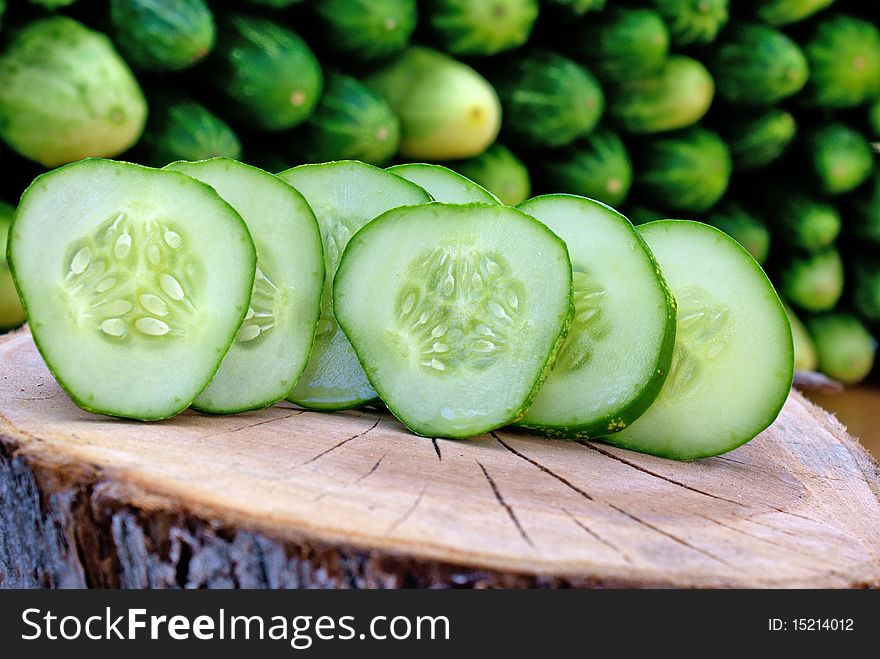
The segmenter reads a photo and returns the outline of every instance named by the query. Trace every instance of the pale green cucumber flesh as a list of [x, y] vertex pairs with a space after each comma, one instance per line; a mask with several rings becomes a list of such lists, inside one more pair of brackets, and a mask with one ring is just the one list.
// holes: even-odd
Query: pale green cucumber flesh
[[332, 284], [342, 253], [352, 235], [372, 219], [388, 210], [401, 206], [425, 203], [431, 200], [429, 195], [417, 185], [376, 167], [355, 161], [336, 162], [295, 167], [277, 175], [303, 195], [315, 213], [323, 240], [326, 272], [320, 317], [311, 356], [304, 372], [288, 399], [306, 408], [332, 410], [353, 408], [375, 399], [377, 395], [368, 380], [349, 341], [338, 326], [333, 309]]
[[320, 232], [313, 212], [301, 194], [280, 179], [261, 170], [227, 158], [217, 158], [205, 161], [172, 163], [167, 168], [184, 173], [211, 186], [238, 212], [247, 224], [257, 250], [257, 268], [250, 304], [243, 324], [221, 366], [209, 385], [193, 403], [193, 409], [211, 413], [234, 413], [266, 407], [287, 397], [305, 368], [311, 351], [319, 315], [324, 279], [323, 251]]
[[557, 437], [588, 438], [606, 435], [626, 428], [647, 409], [659, 393], [669, 371], [675, 335], [675, 303], [656, 262], [641, 236], [627, 219], [601, 202], [573, 195], [555, 194], [534, 198], [517, 207], [541, 221], [566, 242], [572, 262], [574, 319], [551, 372], [520, 424]]
[[679, 220], [663, 220], [641, 225], [639, 229], [654, 254], [678, 304], [676, 341], [670, 375], [652, 406], [627, 429], [605, 438], [607, 442], [626, 448], [684, 461], [712, 456], [732, 450], [755, 437], [776, 419], [789, 393], [793, 372], [793, 346], [790, 326], [782, 304], [764, 272], [745, 249], [721, 231], [704, 224]]
[[82, 408], [98, 413], [147, 420], [170, 417], [189, 406], [214, 376], [241, 325], [248, 308], [256, 263], [255, 249], [243, 220], [212, 188], [183, 174], [104, 160], [84, 160], [38, 177], [24, 194], [10, 233], [10, 264], [37, 346], [58, 382]]
[[455, 171], [441, 165], [422, 163], [407, 163], [388, 167], [387, 170], [422, 187], [436, 201], [440, 202], [460, 204], [471, 203], [482, 203], [497, 204], [501, 203], [497, 197], [483, 187]]
[[435, 437], [462, 438], [480, 434], [517, 420], [524, 413], [548, 372], [571, 318], [571, 269], [565, 244], [541, 223], [514, 208], [486, 204], [455, 205], [435, 203], [389, 211], [356, 233], [344, 255], [333, 287], [337, 318], [351, 341], [370, 380], [389, 409], [416, 434]]

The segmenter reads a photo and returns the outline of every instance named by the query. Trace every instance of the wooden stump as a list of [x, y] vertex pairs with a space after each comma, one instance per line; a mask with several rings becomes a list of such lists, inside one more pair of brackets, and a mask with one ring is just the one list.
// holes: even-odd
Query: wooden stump
[[747, 445], [723, 457], [682, 464], [633, 453], [597, 443], [554, 441], [507, 429], [470, 441], [431, 440], [412, 436], [390, 415], [369, 409], [335, 414], [309, 412], [287, 405], [231, 417], [208, 417], [188, 412], [170, 421], [146, 424], [91, 415], [76, 408], [50, 376], [25, 330], [0, 341], [0, 586], [246, 587], [551, 586], [828, 587], [880, 586], [880, 476], [877, 465], [832, 417], [794, 392], [774, 426]]

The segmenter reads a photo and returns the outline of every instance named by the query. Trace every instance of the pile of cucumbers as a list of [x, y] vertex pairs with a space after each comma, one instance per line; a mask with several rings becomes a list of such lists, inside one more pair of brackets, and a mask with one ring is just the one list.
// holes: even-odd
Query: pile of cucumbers
[[[575, 193], [611, 205], [637, 224], [670, 217], [701, 221], [727, 232], [763, 264], [780, 291], [796, 329], [796, 366], [855, 384], [873, 369], [880, 320], [880, 177], [875, 143], [880, 142], [880, 20], [875, 6], [860, 0], [197, 0], [0, 0], [0, 198], [13, 205], [35, 175], [85, 157], [117, 158], [153, 167], [223, 156], [276, 173], [303, 164], [352, 159], [379, 166], [438, 162], [480, 184], [506, 205], [516, 206], [535, 194]], [[0, 272], [0, 327], [15, 326], [23, 316]]]
[[759, 265], [739, 244], [712, 226], [668, 219], [635, 226], [603, 203], [575, 195], [550, 194], [508, 207], [471, 180], [437, 164], [400, 165], [384, 170], [355, 160], [303, 165], [275, 175], [231, 159], [216, 158], [197, 162], [176, 162], [160, 169], [102, 159], [86, 159], [39, 176], [24, 193], [9, 232], [8, 261], [36, 343], [53, 375], [79, 406], [92, 412], [145, 420], [168, 418], [189, 407], [216, 415], [264, 408], [285, 398], [310, 410], [341, 410], [383, 402], [412, 432], [429, 437], [467, 438], [515, 423], [556, 438], [601, 438], [618, 445], [676, 459], [694, 459], [726, 452], [749, 440], [774, 421], [786, 399], [793, 375], [793, 338], [783, 306]]

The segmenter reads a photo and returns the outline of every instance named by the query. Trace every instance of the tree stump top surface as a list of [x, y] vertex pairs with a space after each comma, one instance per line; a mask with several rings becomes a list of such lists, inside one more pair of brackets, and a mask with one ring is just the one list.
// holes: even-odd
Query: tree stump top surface
[[127, 503], [144, 511], [176, 511], [223, 526], [256, 531], [278, 540], [354, 548], [424, 564], [444, 563], [505, 574], [531, 574], [609, 584], [689, 587], [880, 586], [880, 474], [876, 463], [833, 417], [793, 392], [777, 422], [752, 442], [724, 456], [682, 464], [594, 443], [551, 440], [508, 429], [465, 442], [416, 438], [389, 414], [368, 410], [329, 414], [307, 411], [285, 404], [257, 412], [225, 417], [210, 417], [188, 412], [170, 420], [147, 424], [92, 415], [77, 408], [50, 375], [26, 330], [0, 340], [0, 439], [8, 451], [31, 462], [52, 467], [61, 480], [98, 482], [114, 488]]

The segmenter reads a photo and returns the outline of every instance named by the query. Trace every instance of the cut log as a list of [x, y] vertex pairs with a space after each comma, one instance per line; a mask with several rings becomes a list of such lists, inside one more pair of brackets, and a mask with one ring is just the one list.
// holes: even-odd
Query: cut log
[[877, 465], [835, 419], [793, 392], [777, 422], [752, 442], [724, 456], [681, 464], [595, 443], [548, 440], [512, 429], [464, 442], [413, 437], [389, 414], [371, 409], [331, 414], [306, 411], [287, 405], [230, 417], [210, 417], [188, 412], [172, 420], [148, 424], [91, 415], [74, 406], [45, 368], [26, 330], [0, 341], [0, 586], [223, 587], [492, 587], [496, 586], [849, 587], [880, 586], [880, 476]]

